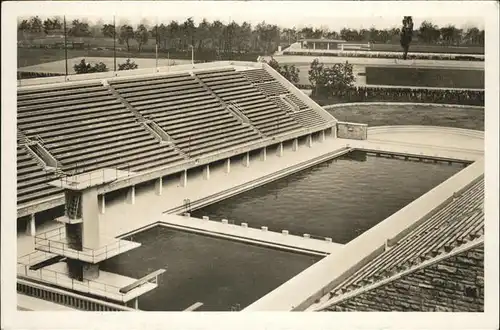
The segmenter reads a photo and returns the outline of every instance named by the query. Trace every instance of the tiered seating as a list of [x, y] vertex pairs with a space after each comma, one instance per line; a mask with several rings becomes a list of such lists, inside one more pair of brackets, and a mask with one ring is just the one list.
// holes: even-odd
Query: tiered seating
[[290, 93], [289, 95], [288, 93], [286, 97], [292, 102], [298, 106], [300, 110], [304, 110], [309, 108], [309, 106], [307, 105], [294, 94]]
[[260, 134], [249, 126], [245, 126], [221, 104], [217, 98], [193, 77], [187, 73], [183, 74], [167, 75], [143, 78], [139, 78], [110, 82], [113, 87], [132, 106], [144, 116], [153, 120], [174, 139], [176, 145], [190, 156], [194, 156], [248, 142], [260, 139]]
[[47, 183], [55, 179], [56, 177], [53, 173], [45, 172], [41, 165], [36, 162], [23, 146], [17, 145], [17, 205], [23, 204], [55, 195], [62, 193], [61, 189], [48, 185]]
[[280, 83], [276, 81], [271, 81], [273, 82], [268, 82], [256, 84], [254, 85], [267, 96], [276, 96], [286, 94], [290, 93], [289, 92], [289, 91], [283, 87]]
[[278, 96], [272, 96], [268, 98], [273, 102], [280, 108], [286, 112], [290, 114], [292, 114], [296, 111], [295, 110], [291, 105], [284, 101]]
[[195, 73], [205, 84], [225, 102], [235, 102], [238, 107], [246, 117], [248, 117], [252, 124], [263, 133], [268, 136], [282, 133], [302, 128], [301, 126], [283, 110], [278, 107], [256, 88], [249, 83], [250, 82], [239, 73], [243, 71], [237, 72], [233, 69], [219, 70]]
[[93, 170], [104, 167], [113, 167], [135, 171], [139, 171], [162, 166], [183, 159], [182, 155], [169, 145], [161, 145], [146, 129], [136, 122], [135, 116], [118, 100], [111, 93], [107, 88], [98, 83], [89, 83], [55, 88], [42, 88], [34, 90], [18, 90], [18, 127], [30, 138], [41, 139], [45, 148], [60, 162], [64, 171], [76, 170], [80, 172]]
[[303, 110], [305, 111], [294, 112], [292, 115], [295, 119], [298, 122], [302, 125], [306, 127], [309, 127], [326, 123], [326, 120], [319, 115], [319, 114], [312, 110]]
[[418, 265], [427, 260], [449, 252], [455, 248], [474, 240], [484, 235], [484, 213], [482, 206], [484, 199], [484, 177], [471, 186], [459, 196], [413, 230], [409, 234], [354, 274], [338, 286], [332, 292], [332, 296], [339, 296], [346, 293], [380, 281], [386, 278]]
[[271, 81], [275, 81], [275, 79], [264, 69], [251, 69], [249, 70], [238, 71], [252, 83], [261, 83]]

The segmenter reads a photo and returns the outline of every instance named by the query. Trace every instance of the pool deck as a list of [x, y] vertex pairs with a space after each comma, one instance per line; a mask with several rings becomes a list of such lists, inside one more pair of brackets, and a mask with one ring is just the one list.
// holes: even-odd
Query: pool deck
[[[111, 201], [106, 200], [106, 212], [100, 215], [100, 231], [102, 236], [116, 237], [167, 218], [166, 223], [174, 218], [163, 217], [165, 211], [182, 208], [185, 199], [189, 199], [192, 204], [202, 199], [208, 204], [220, 199], [210, 197], [242, 185], [241, 191], [252, 189], [259, 185], [257, 180], [292, 166], [303, 164], [315, 158], [344, 149], [346, 147], [377, 150], [381, 152], [405, 153], [417, 156], [439, 157], [473, 162], [484, 157], [484, 139], [481, 132], [472, 133], [466, 130], [443, 128], [420, 128], [416, 126], [395, 126], [382, 128], [369, 128], [367, 141], [326, 138], [325, 142], [315, 142], [311, 148], [301, 144], [298, 152], [291, 151], [291, 147], [285, 147], [281, 158], [268, 148], [266, 161], [262, 161], [257, 157], [251, 158], [249, 167], [233, 162], [230, 173], [226, 173], [222, 167], [211, 169], [210, 180], [204, 179], [202, 174], [189, 174], [187, 187], [182, 187], [178, 180], [164, 180], [162, 196], [157, 195], [153, 189], [141, 191], [136, 188], [135, 204], [128, 204], [124, 198]], [[34, 251], [34, 238], [21, 232], [17, 240], [17, 255], [21, 256]], [[306, 239], [302, 237], [284, 238], [284, 234], [272, 235], [258, 229], [259, 234], [269, 240], [276, 239], [276, 244], [281, 244], [282, 239], [288, 240], [308, 241], [307, 246], [316, 246], [315, 239]], [[60, 224], [54, 221], [38, 225], [37, 234], [57, 227]], [[208, 224], [190, 219], [188, 227], [204, 229]], [[247, 232], [255, 233], [247, 228], [238, 228], [239, 233]], [[223, 224], [219, 223], [211, 230], [221, 230]], [[223, 228], [237, 228], [232, 224]], [[325, 245], [324, 240], [319, 240], [318, 244]], [[458, 147], [460, 144], [466, 148]]]
[[335, 243], [330, 241], [274, 232], [255, 228], [244, 227], [240, 225], [226, 223], [204, 219], [169, 214], [165, 214], [158, 220], [162, 223], [171, 228], [175, 228], [200, 233], [208, 234], [241, 242], [277, 248], [285, 250], [315, 254], [324, 255], [330, 254], [338, 251], [344, 244]]

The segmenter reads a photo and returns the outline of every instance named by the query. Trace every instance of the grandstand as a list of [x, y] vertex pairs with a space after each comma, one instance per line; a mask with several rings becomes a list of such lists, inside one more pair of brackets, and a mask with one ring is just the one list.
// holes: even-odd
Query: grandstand
[[[214, 64], [198, 65], [195, 70], [190, 66], [180, 66], [158, 74], [107, 78], [105, 74], [96, 75], [103, 79], [87, 80], [44, 85], [40, 85], [40, 79], [31, 79], [28, 86], [18, 87], [18, 216], [24, 216], [63, 204], [61, 191], [46, 184], [56, 177], [68, 173], [87, 172], [103, 167], [111, 167], [127, 171], [131, 174], [182, 164], [224, 150], [237, 148], [243, 153], [252, 149], [252, 145], [264, 142], [284, 134], [300, 135], [316, 128], [320, 130], [332, 125], [333, 118], [325, 111], [292, 86], [278, 76], [273, 77], [265, 70], [273, 70], [264, 65], [257, 67], [221, 63], [214, 68]], [[252, 77], [269, 80], [277, 89], [266, 93]], [[272, 97], [283, 97], [289, 102], [274, 102]], [[301, 110], [290, 113], [290, 105]], [[318, 119], [317, 121], [303, 120], [304, 116]], [[61, 78], [48, 78], [49, 82]]]
[[[453, 292], [443, 291], [442, 286], [420, 282], [418, 275], [411, 284], [400, 284], [413, 290], [410, 297], [424, 297], [414, 288], [423, 283], [427, 291], [439, 296], [443, 292], [457, 301], [456, 305], [439, 302], [432, 305], [459, 311], [480, 311], [483, 298], [481, 248], [484, 233], [484, 188], [482, 152], [442, 146], [437, 148], [414, 145], [414, 150], [403, 143], [382, 143], [378, 140], [367, 141], [367, 125], [340, 122], [264, 63], [217, 62], [158, 68], [153, 74], [150, 69], [27, 80], [18, 87], [17, 182], [17, 221], [26, 226], [28, 235], [40, 240], [36, 222], [38, 213], [64, 205], [63, 178], [76, 177], [106, 168], [115, 170], [121, 176], [94, 189], [96, 204], [98, 194], [101, 215], [105, 213], [105, 194], [126, 189], [129, 204], [135, 204], [135, 186], [155, 181], [156, 193], [161, 196], [164, 178], [180, 177], [180, 187], [187, 187], [188, 170], [203, 168], [203, 179], [208, 179], [211, 165], [223, 161], [226, 174], [230, 172], [231, 160], [240, 157], [248, 168], [252, 153], [260, 153], [261, 160], [266, 160], [266, 149], [276, 148], [278, 157], [283, 155], [284, 144], [291, 142], [294, 152], [299, 149], [299, 139], [312, 148], [313, 140], [323, 142], [328, 134], [331, 144], [307, 155], [306, 161], [298, 157], [280, 169], [260, 174], [266, 182], [355, 149], [375, 149], [378, 156], [384, 152], [441, 161], [469, 160], [472, 164], [444, 183], [338, 250], [330, 246], [323, 251], [326, 257], [245, 309], [249, 311], [258, 310], [429, 310], [430, 306], [404, 300], [388, 307], [378, 300], [395, 298], [393, 289], [380, 292], [380, 288], [404, 281], [411, 274], [440, 265], [451, 260], [459, 275], [449, 281], [457, 284]], [[18, 280], [18, 293], [64, 302], [72, 308], [85, 310], [89, 303], [96, 310], [134, 310], [130, 307], [109, 303], [103, 304], [77, 290], [69, 293], [32, 282], [25, 276]], [[150, 219], [121, 220], [120, 229], [106, 233], [116, 237], [153, 224]], [[468, 273], [455, 264], [464, 252], [469, 259], [477, 259], [475, 283], [465, 284]], [[213, 201], [243, 190], [241, 185], [213, 193]], [[305, 235], [300, 242], [301, 247], [324, 246]], [[184, 205], [176, 205], [169, 213], [182, 213]], [[252, 234], [259, 239], [267, 227]], [[208, 204], [210, 193], [198, 202]], [[297, 243], [292, 249], [300, 250]], [[478, 252], [471, 257], [469, 251]]]

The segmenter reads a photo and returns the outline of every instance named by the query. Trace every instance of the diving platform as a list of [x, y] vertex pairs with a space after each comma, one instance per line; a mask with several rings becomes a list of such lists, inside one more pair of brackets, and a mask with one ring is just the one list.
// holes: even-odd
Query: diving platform
[[[60, 262], [35, 271], [25, 267], [25, 270], [18, 269], [18, 275], [23, 275], [28, 278], [33, 279], [62, 288], [96, 296], [112, 300], [118, 302], [127, 303], [156, 288], [157, 288], [157, 275], [149, 277], [147, 281], [141, 281], [139, 284], [137, 279], [121, 275], [100, 270], [98, 279], [84, 279], [81, 281], [73, 279], [65, 262]], [[131, 289], [123, 292], [124, 287], [131, 287]]]
[[71, 239], [66, 235], [66, 227], [62, 226], [35, 236], [35, 250], [55, 254], [69, 258], [86, 262], [92, 264], [96, 264], [105, 260], [113, 257], [141, 246], [140, 243], [122, 239], [109, 239], [107, 243], [102, 242], [102, 236], [100, 239], [101, 246], [94, 248], [87, 248], [83, 246], [79, 249], [75, 248]]
[[81, 191], [93, 187], [110, 183], [115, 181], [121, 178], [129, 176], [135, 172], [126, 171], [110, 168], [105, 168], [103, 169], [79, 174], [71, 176], [62, 177], [49, 183], [52, 186], [74, 191]]

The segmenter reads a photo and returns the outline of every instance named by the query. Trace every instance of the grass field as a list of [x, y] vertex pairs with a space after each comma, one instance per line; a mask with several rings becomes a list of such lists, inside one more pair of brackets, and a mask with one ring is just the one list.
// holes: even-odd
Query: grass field
[[479, 130], [484, 131], [484, 109], [472, 108], [453, 108], [433, 106], [413, 105], [366, 105], [348, 106], [330, 109], [328, 110], [337, 120], [364, 123], [370, 126], [401, 125], [422, 125], [439, 126], [461, 128]]
[[[484, 54], [485, 52], [484, 47], [476, 46], [464, 46], [456, 47], [436, 45], [411, 44], [408, 52], [436, 53], [473, 54]], [[400, 52], [403, 50], [399, 44], [372, 44], [372, 51], [391, 51]]]
[[404, 86], [435, 87], [467, 88], [480, 89], [484, 89], [484, 70], [441, 69], [414, 68], [392, 67], [366, 67], [366, 85], [381, 85]]
[[[24, 48], [17, 48], [18, 52], [17, 57], [18, 59], [17, 68], [55, 61], [64, 60], [65, 56], [64, 49]], [[86, 50], [68, 49], [68, 58], [79, 57], [113, 57], [113, 50]], [[136, 49], [129, 52], [123, 51], [117, 51], [115, 56], [123, 58], [155, 58], [155, 52], [148, 52], [144, 51], [139, 53]], [[165, 59], [169, 58], [174, 59], [191, 59], [191, 51], [187, 52], [179, 52], [171, 53], [159, 52], [159, 58]], [[248, 53], [250, 54], [233, 54], [230, 59], [244, 61], [256, 61], [258, 54]], [[195, 51], [194, 55], [195, 61], [201, 61], [205, 60], [210, 61], [216, 60], [212, 54], [197, 54]]]

